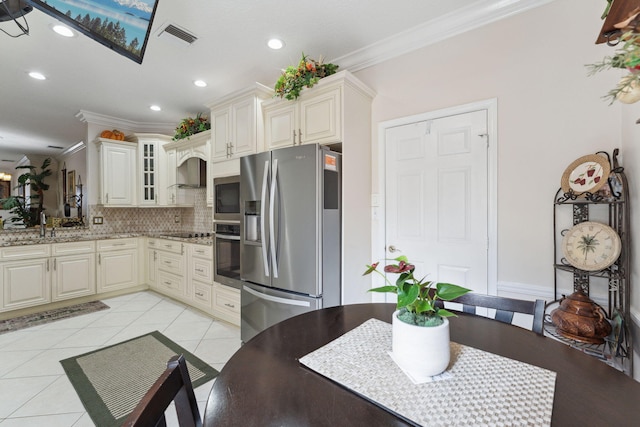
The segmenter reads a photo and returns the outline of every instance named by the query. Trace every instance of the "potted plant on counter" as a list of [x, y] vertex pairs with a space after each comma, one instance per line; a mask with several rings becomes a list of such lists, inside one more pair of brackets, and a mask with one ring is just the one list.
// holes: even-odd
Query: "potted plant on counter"
[[415, 266], [409, 262], [405, 255], [392, 259], [398, 264], [391, 264], [384, 267], [384, 272], [399, 274], [395, 284], [391, 283], [385, 274], [377, 269], [379, 263], [369, 264], [363, 276], [376, 272], [384, 278], [388, 285], [370, 289], [371, 292], [388, 292], [397, 294], [397, 309], [392, 316], [392, 352], [394, 360], [405, 371], [416, 377], [434, 376], [443, 372], [448, 366], [450, 357], [449, 344], [449, 323], [447, 318], [457, 316], [436, 303], [438, 300], [449, 301], [470, 292], [470, 289], [448, 283], [437, 283], [414, 277]]

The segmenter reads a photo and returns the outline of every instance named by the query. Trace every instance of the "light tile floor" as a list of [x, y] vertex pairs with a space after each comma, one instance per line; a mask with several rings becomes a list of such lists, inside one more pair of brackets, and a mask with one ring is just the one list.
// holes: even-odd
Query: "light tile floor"
[[[60, 364], [60, 360], [113, 344], [157, 330], [220, 371], [225, 363], [240, 347], [240, 329], [227, 323], [217, 321], [189, 307], [150, 291], [101, 300], [111, 308], [109, 309], [0, 335], [0, 427], [24, 426], [77, 427], [94, 426]], [[214, 380], [197, 388], [195, 392], [201, 415]], [[167, 411], [168, 425], [176, 426], [175, 411]]]

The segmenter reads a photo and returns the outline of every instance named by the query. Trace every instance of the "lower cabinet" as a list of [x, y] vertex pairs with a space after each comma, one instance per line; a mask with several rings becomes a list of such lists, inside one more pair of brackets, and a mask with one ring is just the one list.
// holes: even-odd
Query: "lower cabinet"
[[191, 296], [191, 304], [195, 307], [212, 314], [213, 300], [213, 246], [202, 245], [198, 244], [190, 244], [189, 249], [188, 272], [189, 288]]
[[138, 238], [123, 238], [121, 239], [113, 239], [101, 240], [97, 242], [97, 292], [100, 293], [124, 289], [138, 285]]
[[147, 238], [147, 252], [146, 256], [147, 262], [147, 278], [149, 286], [156, 291], [184, 302], [186, 301], [188, 296], [186, 279], [185, 274], [185, 244], [181, 242], [174, 240], [154, 238]]
[[48, 303], [51, 301], [50, 270], [50, 258], [42, 258], [40, 259], [29, 259], [20, 261], [0, 262], [1, 275], [2, 301], [0, 311], [6, 311], [29, 307]]
[[95, 247], [95, 241], [73, 242], [49, 244], [37, 244], [2, 248], [0, 252], [0, 288], [2, 292], [0, 299], [0, 311], [7, 311], [30, 307], [83, 296], [96, 294]]
[[213, 287], [213, 315], [218, 318], [239, 326], [241, 321], [240, 314], [240, 290], [224, 285], [219, 284], [214, 282]]
[[96, 294], [95, 244], [94, 240], [93, 241], [76, 242], [52, 244], [52, 297], [52, 301], [57, 301], [89, 295]]

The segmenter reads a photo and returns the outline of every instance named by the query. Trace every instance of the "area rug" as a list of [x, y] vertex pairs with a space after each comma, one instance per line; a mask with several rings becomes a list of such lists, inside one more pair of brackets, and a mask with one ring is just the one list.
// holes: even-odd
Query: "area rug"
[[40, 312], [33, 314], [26, 315], [0, 321], [0, 334], [6, 333], [63, 319], [69, 318], [102, 310], [110, 308], [109, 306], [100, 301], [92, 301], [92, 302], [77, 304], [72, 306]]
[[194, 388], [209, 381], [218, 375], [218, 371], [159, 332], [155, 331], [150, 333], [107, 347], [60, 361], [67, 375], [91, 418], [96, 425], [102, 427], [121, 426], [124, 421], [144, 395], [166, 368], [168, 360], [175, 355], [184, 354], [189, 373]]

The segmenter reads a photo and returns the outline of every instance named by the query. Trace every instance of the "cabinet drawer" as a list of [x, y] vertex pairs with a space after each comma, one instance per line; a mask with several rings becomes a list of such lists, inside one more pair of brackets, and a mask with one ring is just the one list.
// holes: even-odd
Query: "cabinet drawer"
[[178, 241], [162, 239], [156, 239], [155, 248], [159, 250], [164, 251], [170, 252], [178, 254], [184, 254], [184, 243]]
[[239, 326], [240, 324], [240, 291], [236, 289], [214, 283], [214, 291], [213, 312], [214, 316]]
[[213, 246], [202, 245], [196, 244], [192, 244], [190, 250], [191, 248], [191, 256], [194, 257], [198, 257], [212, 260], [213, 258]]
[[196, 306], [210, 310], [212, 308], [213, 294], [213, 289], [212, 285], [195, 281], [193, 283], [193, 302]]
[[182, 276], [185, 270], [184, 265], [184, 260], [183, 256], [171, 253], [161, 251], [157, 251], [158, 265], [159, 270], [171, 273]]
[[195, 258], [191, 258], [189, 264], [190, 262], [190, 271], [194, 280], [198, 280], [207, 283], [213, 283], [213, 261]]
[[186, 296], [186, 285], [183, 277], [163, 271], [159, 271], [158, 274], [157, 286], [159, 291], [166, 293], [170, 295], [174, 295], [183, 297]]
[[33, 245], [26, 245], [0, 248], [0, 260], [4, 261], [7, 260], [20, 260], [32, 258], [41, 258], [50, 256], [50, 244], [35, 244]]
[[52, 256], [70, 255], [77, 254], [82, 254], [91, 253], [95, 252], [96, 244], [95, 246], [95, 241], [83, 241], [81, 242], [76, 242], [56, 243], [52, 245]]
[[138, 247], [138, 238], [122, 238], [120, 239], [111, 239], [101, 240], [97, 241], [97, 251], [103, 252], [104, 251], [109, 251], [125, 249], [134, 249]]

